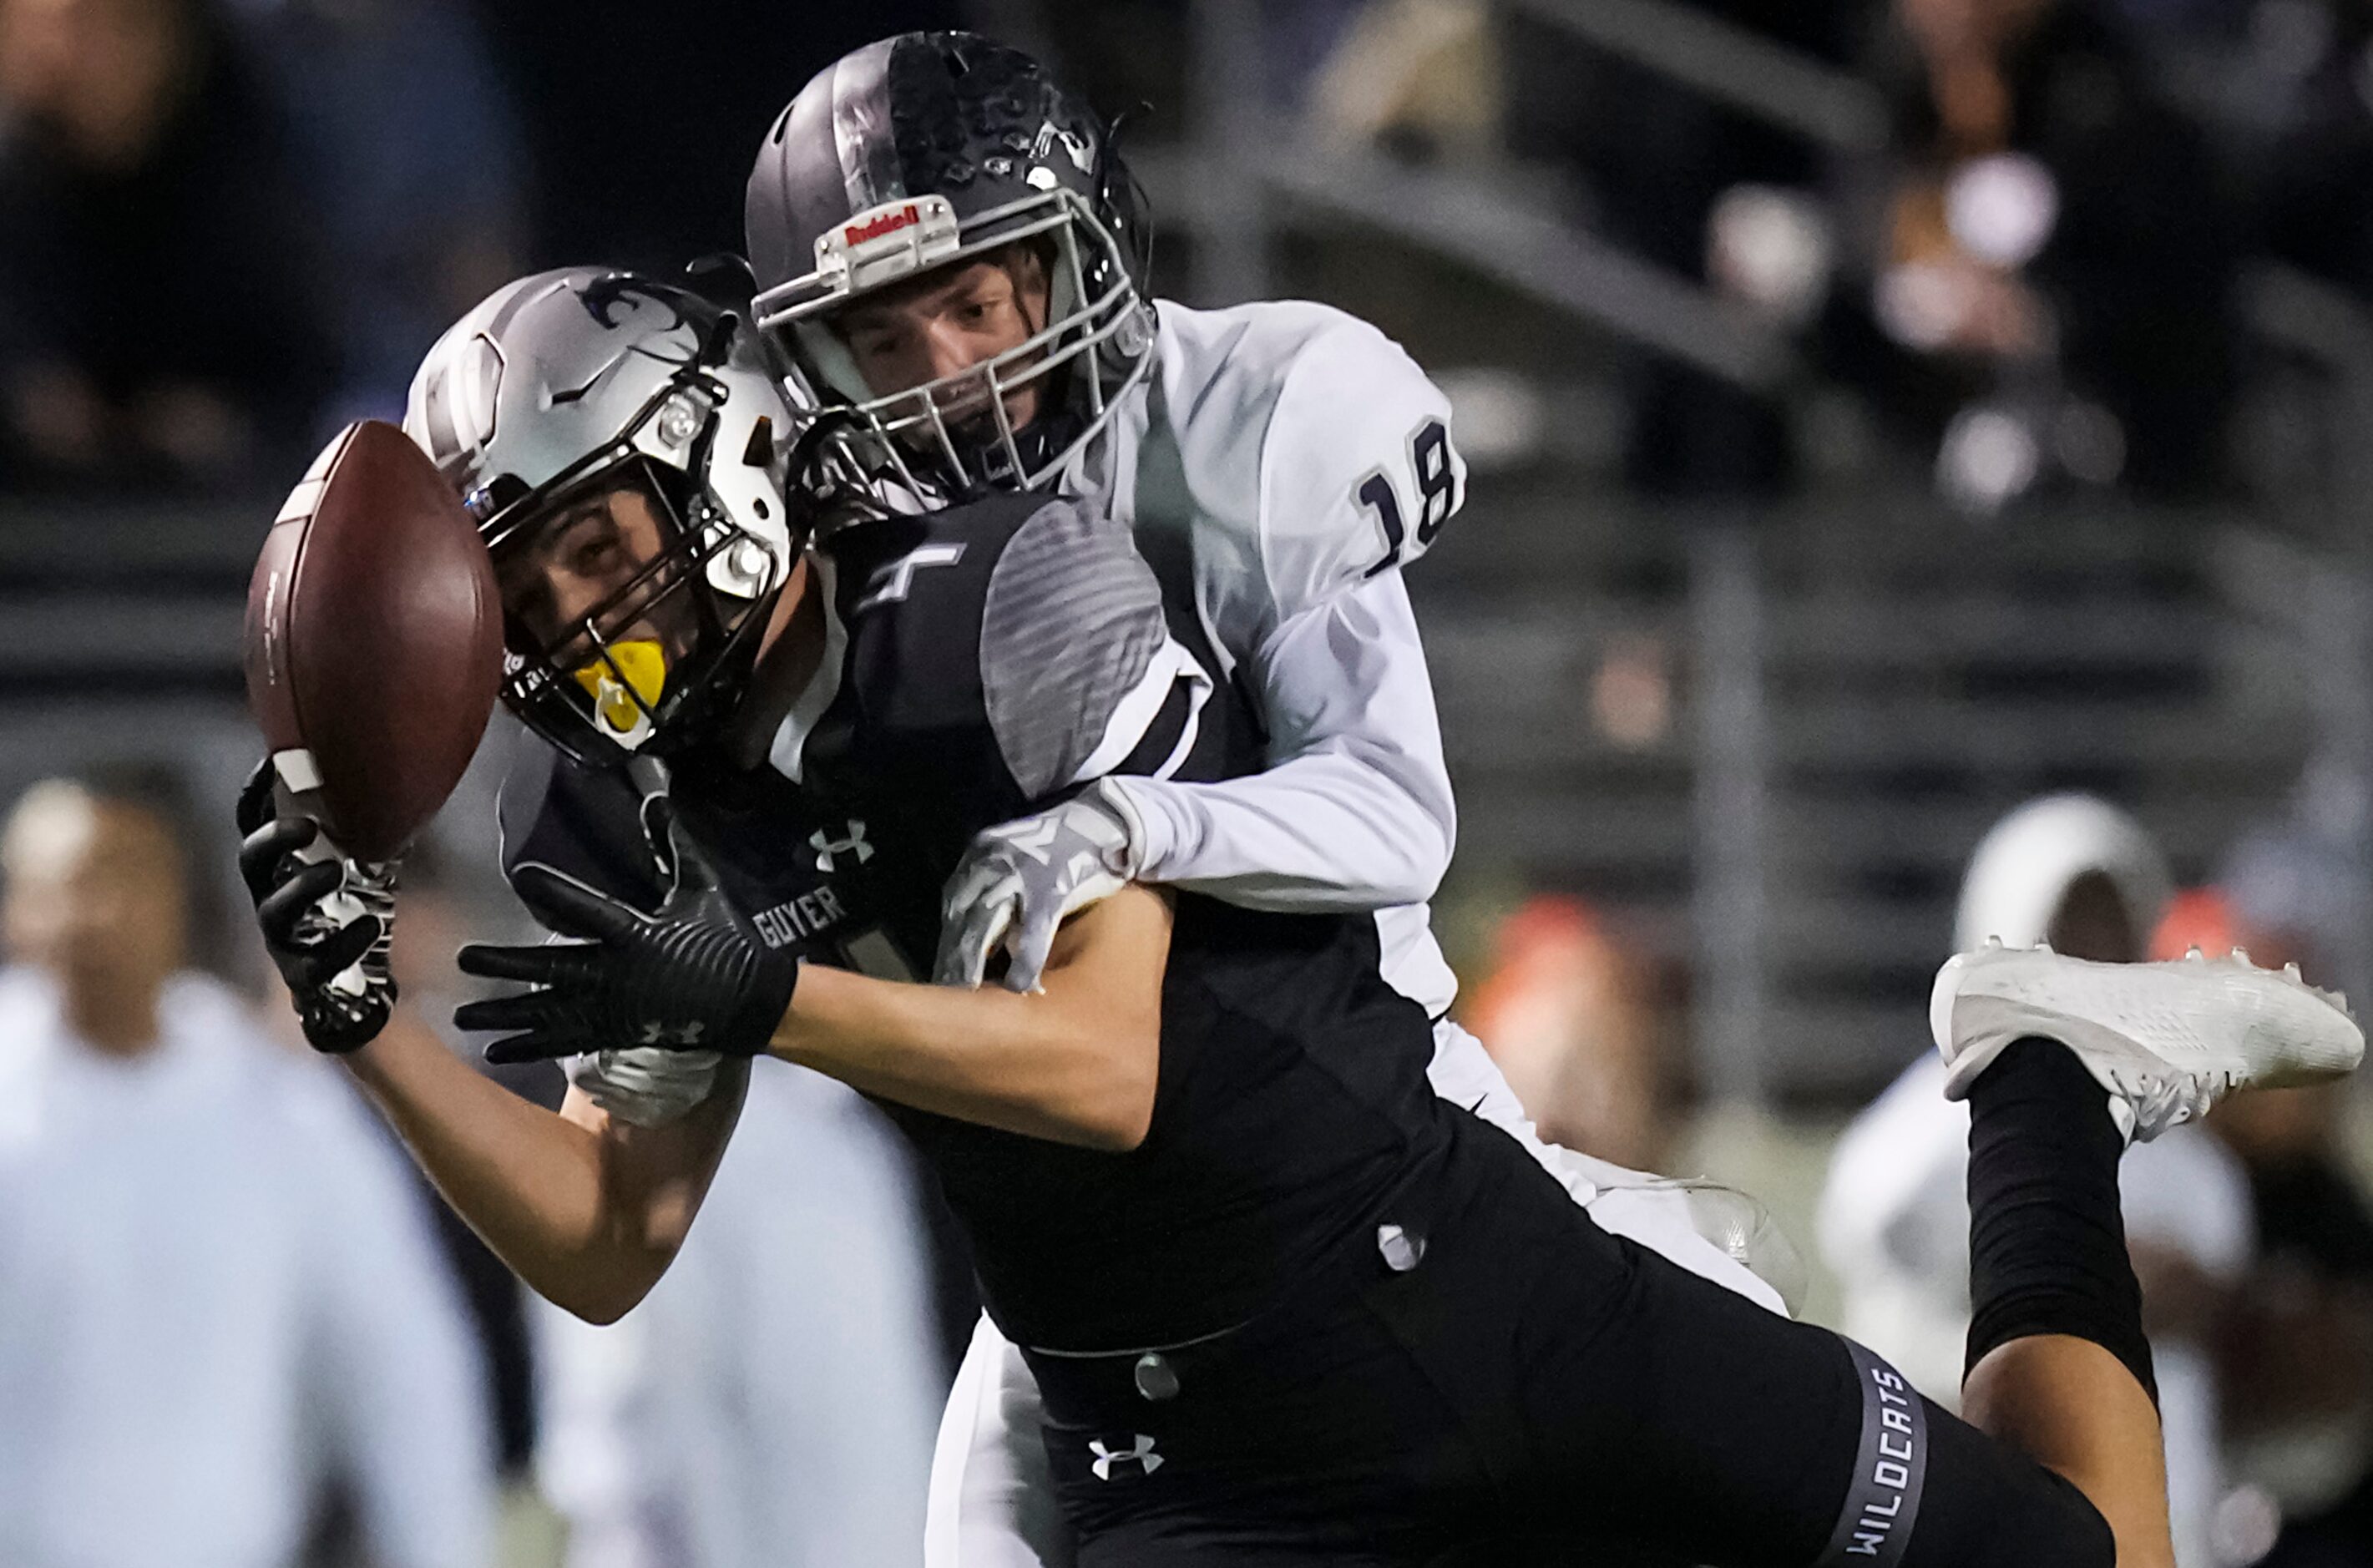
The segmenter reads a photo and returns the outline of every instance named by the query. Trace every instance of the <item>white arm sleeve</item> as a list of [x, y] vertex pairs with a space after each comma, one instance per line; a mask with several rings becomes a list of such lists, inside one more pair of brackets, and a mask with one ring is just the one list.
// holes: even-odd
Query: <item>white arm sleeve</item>
[[1455, 810], [1424, 656], [1405, 586], [1397, 571], [1388, 570], [1283, 622], [1255, 656], [1254, 669], [1268, 712], [1272, 766], [1261, 774], [1215, 784], [1116, 778], [1145, 825], [1142, 876], [1252, 907], [1304, 911], [1359, 911], [1421, 902], [1432, 895], [1455, 843]]
[[[1124, 782], [1146, 825], [1143, 875], [1256, 908], [1351, 912], [1420, 903], [1431, 897], [1452, 855], [1455, 821], [1429, 676], [1400, 569], [1429, 548], [1464, 500], [1466, 469], [1451, 438], [1449, 403], [1401, 347], [1366, 323], [1328, 311], [1279, 374], [1259, 440], [1258, 491], [1247, 558], [1208, 566], [1221, 606], [1212, 625], [1225, 658], [1251, 674], [1270, 733], [1268, 772], [1213, 784]], [[1242, 462], [1243, 441], [1210, 443], [1188, 431], [1182, 444], [1190, 466]]]
[[425, 1199], [405, 1177], [395, 1153], [351, 1103], [312, 1106], [318, 1136], [307, 1176], [313, 1192], [316, 1298], [311, 1321], [316, 1408], [357, 1497], [373, 1561], [392, 1568], [479, 1568], [491, 1558], [494, 1502], [490, 1428], [481, 1353], [466, 1324], [458, 1291], [433, 1238]]

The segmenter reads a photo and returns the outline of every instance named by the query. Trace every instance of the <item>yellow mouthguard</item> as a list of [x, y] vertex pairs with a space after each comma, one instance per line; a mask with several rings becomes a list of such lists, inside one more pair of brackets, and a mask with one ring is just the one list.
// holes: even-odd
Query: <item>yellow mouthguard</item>
[[660, 643], [652, 639], [633, 639], [607, 645], [608, 660], [582, 666], [572, 673], [575, 679], [592, 697], [601, 722], [621, 734], [630, 732], [644, 721], [644, 708], [656, 707], [664, 687], [666, 673], [665, 655]]

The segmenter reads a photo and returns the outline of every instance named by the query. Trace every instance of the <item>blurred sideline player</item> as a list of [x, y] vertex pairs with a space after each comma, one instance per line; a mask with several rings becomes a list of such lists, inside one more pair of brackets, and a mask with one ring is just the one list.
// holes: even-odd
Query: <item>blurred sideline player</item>
[[[461, 1235], [446, 1243], [472, 1292], [491, 1297], [490, 1361], [510, 1353], [497, 1401], [521, 1468], [567, 1522], [568, 1568], [764, 1568], [910, 1562], [921, 1533], [942, 1349], [928, 1315], [912, 1176], [892, 1132], [845, 1087], [812, 1074], [771, 1073], [750, 1083], [738, 1130], [683, 1252], [637, 1312], [622, 1324], [595, 1328], [522, 1292], [516, 1276], [438, 1199], [438, 1215]], [[443, 859], [415, 846], [403, 859], [404, 919], [395, 928], [391, 966], [411, 1015], [467, 1058], [476, 1053], [439, 1025], [460, 1001], [451, 954], [472, 932]], [[540, 1105], [556, 1105], [566, 1086], [558, 1069], [544, 1062], [488, 1070], [497, 1082]]]
[[0, 836], [9, 968], [0, 971], [0, 1561], [18, 1568], [148, 1563], [233, 1568], [297, 1562], [327, 1483], [354, 1504], [359, 1542], [383, 1568], [482, 1568], [493, 1546], [493, 1459], [475, 1351], [413, 1184], [345, 1088], [286, 1051], [227, 986], [182, 967], [188, 931], [181, 832], [141, 790], [49, 781], [26, 791]]
[[545, 1494], [569, 1522], [568, 1568], [815, 1568], [914, 1563], [922, 1529], [931, 1442], [944, 1366], [930, 1316], [910, 1176], [893, 1133], [843, 1085], [815, 1074], [765, 1070], [750, 1075], [736, 1132], [681, 1251], [641, 1305], [621, 1322], [598, 1328], [544, 1302], [534, 1303], [540, 1422], [536, 1469]]
[[[1834, 1153], [1819, 1211], [1821, 1246], [1844, 1292], [1845, 1332], [1884, 1355], [1925, 1394], [1956, 1406], [1970, 1313], [1966, 1187], [1970, 1119], [1965, 1107], [1943, 1097], [1943, 1063], [1924, 1055], [1845, 1130]], [[2145, 1296], [2160, 1396], [2177, 1560], [2181, 1568], [2207, 1568], [2215, 1560], [2208, 1532], [2222, 1492], [2217, 1388], [2198, 1305], [2233, 1285], [2249, 1267], [2253, 1228], [2246, 1173], [2215, 1133], [2187, 1125], [2132, 1152], [2121, 1170], [2122, 1207]], [[2072, 956], [2125, 963], [2144, 957], [2173, 890], [2160, 849], [2128, 814], [2091, 796], [2062, 794], [2028, 802], [2001, 820], [1978, 845], [1964, 881], [1955, 935], [1957, 951], [1974, 950], [1991, 936], [2021, 947], [2041, 941]]]
[[[1748, 1203], [1705, 1206], [1727, 1225], [1702, 1238], [1686, 1191], [1540, 1141], [1480, 1043], [1447, 1018], [1455, 989], [1425, 908], [1451, 859], [1455, 816], [1423, 651], [1400, 570], [1426, 552], [1465, 498], [1445, 399], [1401, 349], [1367, 323], [1319, 304], [1279, 301], [1204, 312], [1146, 298], [1151, 220], [1105, 126], [1025, 56], [978, 36], [940, 32], [891, 38], [847, 55], [797, 95], [761, 148], [749, 186], [746, 227], [760, 318], [831, 414], [848, 421], [850, 454], [887, 494], [918, 506], [999, 489], [1033, 488], [1085, 497], [1129, 526], [1162, 583], [1173, 634], [1222, 683], [1247, 696], [1266, 735], [1245, 775], [1219, 782], [1124, 778], [987, 837], [951, 887], [941, 978], [979, 981], [994, 949], [1010, 954], [1009, 986], [1032, 986], [1060, 919], [1128, 880], [1165, 884], [1258, 909], [1376, 913], [1387, 980], [1435, 1019], [1434, 1086], [1523, 1141], [1599, 1223], [1778, 1310], [1780, 1296], [1729, 1255], [1786, 1245]], [[1060, 1539], [1011, 1539], [1039, 1459], [1027, 1369], [984, 1317], [952, 1398], [934, 1482], [934, 1562], [1063, 1562]]]
[[[550, 861], [516, 864], [514, 879], [576, 944], [472, 952], [472, 972], [534, 980], [539, 989], [472, 1008], [471, 1025], [523, 1027], [506, 1055], [589, 1050], [614, 1042], [786, 1056], [906, 1104], [908, 1130], [940, 1149], [941, 1177], [994, 1204], [1009, 1174], [1032, 1180], [982, 1269], [1035, 1312], [1061, 1319], [1129, 1305], [1116, 1333], [1209, 1312], [1202, 1267], [1267, 1295], [1276, 1269], [1315, 1270], [1303, 1297], [1163, 1351], [1035, 1352], [1094, 1423], [1047, 1431], [1085, 1562], [1413, 1561], [1374, 1536], [1455, 1527], [1668, 1561], [2045, 1564], [2167, 1562], [2165, 1505], [2147, 1349], [2116, 1210], [2120, 1154], [2250, 1081], [2346, 1071], [2363, 1042], [2338, 1010], [2285, 979], [2229, 965], [2098, 966], [2040, 954], [1990, 952], [1946, 966], [1934, 999], [1935, 1036], [1972, 1110], [1970, 1414], [2075, 1484], [2064, 1485], [1918, 1398], [1858, 1348], [1763, 1310], [1590, 1224], [1519, 1148], [1422, 1088], [1423, 1014], [1384, 990], [1370, 933], [1321, 984], [1301, 944], [1357, 919], [1245, 915], [1181, 894], [1176, 915], [1142, 889], [1120, 890], [1066, 925], [1035, 996], [888, 983], [801, 960], [863, 948], [865, 912], [815, 882], [905, 861], [898, 946], [928, 952], [938, 933], [937, 885], [913, 877], [964, 843], [831, 824], [801, 841], [778, 825], [801, 802], [766, 771], [875, 769], [856, 797], [914, 827], [970, 810], [950, 779], [1006, 790], [1077, 752], [1086, 779], [1109, 739], [1135, 763], [1191, 742], [1193, 673], [1159, 663], [1158, 590], [1096, 521], [1062, 502], [1011, 500], [843, 530], [789, 566], [781, 497], [763, 494], [766, 424], [686, 305], [630, 279], [544, 279], [498, 298], [444, 350], [449, 421], [430, 443], [488, 506], [497, 549], [532, 566], [501, 574], [525, 634], [508, 695], [523, 716], [618, 752], [668, 741], [676, 759], [666, 797], [637, 795], [631, 764], [602, 775], [612, 817], [558, 818], [556, 846], [613, 837], [597, 885]], [[581, 1087], [559, 1118], [523, 1105], [386, 1022], [385, 996], [349, 1008], [327, 986], [379, 940], [378, 921], [310, 930], [319, 899], [363, 869], [286, 859], [315, 829], [294, 818], [263, 822], [241, 849], [266, 935], [316, 1045], [343, 1053], [446, 1190], [533, 1285], [587, 1316], [623, 1314], [667, 1266], [730, 1131], [741, 1081], [665, 1126], [637, 1127], [592, 1110]], [[1415, 1081], [1390, 1101], [1407, 1153], [1312, 1198], [1454, 1205], [1414, 1232], [1384, 1224], [1352, 1300], [1320, 1281], [1362, 1277], [1356, 1227], [1322, 1255], [1205, 1252], [1180, 1275], [1186, 1230], [1097, 1223], [1116, 1187], [1140, 1205], [1305, 1163], [1341, 1173], [1334, 1139], [1384, 1108], [1324, 1089], [1330, 1059], [1342, 1085], [1408, 1066]], [[1223, 1005], [1219, 1037], [1170, 1034], [1172, 1003], [1193, 1005], [1215, 952], [1296, 971]], [[1020, 540], [1033, 572], [1109, 571], [1050, 640], [997, 568]], [[1329, 1135], [1204, 1146], [1195, 1130], [1260, 1128], [1270, 1108], [1241, 1074], [1261, 1063]], [[537, 413], [623, 398], [637, 412], [588, 447], [536, 446]], [[532, 330], [586, 319], [628, 334], [614, 351], [539, 361]], [[1282, 1007], [1347, 1054], [1261, 1038], [1253, 1009]], [[553, 465], [543, 485], [478, 459], [498, 427], [507, 450]], [[996, 647], [1048, 676], [1078, 648], [1070, 675], [1005, 688]], [[1033, 1276], [1034, 1224], [1080, 1273]], [[1208, 1250], [1241, 1218], [1182, 1212]], [[479, 352], [474, 332], [517, 330], [497, 353]], [[917, 550], [833, 576], [918, 535]], [[1174, 1053], [1211, 1076], [1173, 1082]], [[754, 909], [750, 894], [805, 889]]]

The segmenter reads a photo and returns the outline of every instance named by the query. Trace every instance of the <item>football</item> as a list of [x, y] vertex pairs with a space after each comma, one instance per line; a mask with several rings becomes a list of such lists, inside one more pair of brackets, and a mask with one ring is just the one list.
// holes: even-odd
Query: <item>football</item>
[[332, 839], [360, 859], [385, 860], [398, 853], [443, 805], [467, 767], [491, 718], [502, 671], [502, 615], [492, 564], [472, 518], [427, 455], [392, 424], [368, 420], [345, 427], [329, 443], [283, 505], [264, 542], [251, 578], [245, 623], [245, 674], [251, 709], [268, 743], [283, 784], [320, 816]]

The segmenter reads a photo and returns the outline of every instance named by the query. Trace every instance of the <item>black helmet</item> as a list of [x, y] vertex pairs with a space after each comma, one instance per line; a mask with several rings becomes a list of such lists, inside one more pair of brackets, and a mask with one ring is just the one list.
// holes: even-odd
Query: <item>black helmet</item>
[[[1021, 52], [966, 32], [908, 33], [863, 47], [817, 75], [785, 109], [761, 149], [749, 183], [745, 214], [758, 324], [788, 353], [824, 409], [839, 412], [862, 465], [920, 495], [946, 497], [989, 488], [1029, 488], [1052, 480], [1106, 427], [1116, 399], [1147, 373], [1154, 326], [1144, 291], [1151, 240], [1141, 193], [1116, 155], [1109, 128]], [[1046, 247], [1050, 295], [1045, 325], [1022, 345], [957, 374], [886, 396], [871, 389], [826, 319], [853, 299], [929, 269], [1032, 239]], [[1037, 415], [1018, 430], [1008, 415], [1007, 395], [1033, 383], [1041, 387]], [[967, 420], [943, 412], [968, 404], [984, 410]]]

